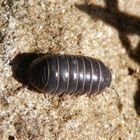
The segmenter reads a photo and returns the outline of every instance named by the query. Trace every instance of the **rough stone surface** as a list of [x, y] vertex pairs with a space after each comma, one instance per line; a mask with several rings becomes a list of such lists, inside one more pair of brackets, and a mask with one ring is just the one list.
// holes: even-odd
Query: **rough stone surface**
[[[1, 0], [0, 3], [0, 139], [5, 140], [76, 140], [140, 140], [140, 85], [140, 59], [137, 58], [140, 53], [140, 2], [139, 0], [114, 0], [114, 9], [109, 7], [110, 1], [108, 0], [93, 0], [91, 1], [79, 0], [9, 0]], [[112, 70], [113, 80], [111, 87], [102, 94], [95, 97], [80, 96], [80, 97], [67, 96], [63, 97], [51, 96], [45, 96], [34, 91], [24, 88], [16, 91], [17, 88], [22, 85], [12, 77], [12, 71], [9, 62], [18, 54], [24, 52], [28, 53], [33, 52], [44, 53], [77, 54], [94, 57], [100, 59]], [[134, 17], [134, 23], [128, 24], [132, 22], [127, 17], [132, 16]], [[108, 14], [103, 10], [105, 6], [109, 9]], [[116, 90], [119, 95], [119, 97], [116, 95]], [[118, 7], [115, 5], [118, 1]], [[92, 7], [96, 4], [96, 8]], [[117, 16], [109, 16], [113, 14]], [[119, 20], [115, 20], [120, 16]], [[127, 18], [123, 23], [123, 19]]]

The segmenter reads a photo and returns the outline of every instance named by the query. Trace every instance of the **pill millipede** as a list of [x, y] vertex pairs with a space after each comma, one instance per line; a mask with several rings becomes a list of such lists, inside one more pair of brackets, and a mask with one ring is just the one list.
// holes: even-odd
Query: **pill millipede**
[[[110, 70], [104, 63], [97, 59], [90, 57], [78, 55], [63, 55], [57, 54], [51, 55], [39, 54], [29, 54], [31, 55], [30, 59], [26, 59], [26, 55], [24, 54], [22, 59], [26, 62], [19, 64], [21, 65], [16, 65], [15, 69], [15, 62], [10, 63], [14, 69], [14, 72], [16, 70], [16, 78], [18, 74], [19, 81], [27, 84], [30, 85], [37, 90], [46, 94], [51, 94], [62, 95], [66, 94], [75, 95], [81, 95], [85, 94], [94, 96], [99, 94], [100, 93], [105, 90], [105, 88], [110, 86], [112, 80], [112, 76]], [[19, 72], [19, 69], [23, 69], [21, 70]], [[20, 72], [20, 74], [17, 73]]]

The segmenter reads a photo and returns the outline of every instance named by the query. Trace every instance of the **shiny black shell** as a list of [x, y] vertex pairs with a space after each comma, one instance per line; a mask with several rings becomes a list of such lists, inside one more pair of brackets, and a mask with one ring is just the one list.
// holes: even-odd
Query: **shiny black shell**
[[83, 56], [73, 55], [51, 55], [47, 56], [44, 56], [36, 59], [29, 65], [28, 70], [28, 80], [31, 85], [37, 89], [45, 93], [50, 93], [59, 95], [66, 94], [80, 95], [85, 94], [92, 95], [96, 95], [103, 91], [106, 87], [109, 87], [112, 79], [111, 73], [109, 69], [99, 60], [92, 58]]

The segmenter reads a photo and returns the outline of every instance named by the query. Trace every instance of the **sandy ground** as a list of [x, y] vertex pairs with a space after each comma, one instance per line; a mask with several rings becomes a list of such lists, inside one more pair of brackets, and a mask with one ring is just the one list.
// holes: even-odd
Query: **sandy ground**
[[[91, 1], [77, 0], [7, 0], [1, 0], [0, 3], [0, 134], [1, 140], [140, 140], [140, 56], [140, 0], [115, 0], [112, 2], [109, 0], [93, 0]], [[9, 62], [19, 54], [26, 53], [36, 53], [69, 54], [78, 54], [97, 58], [101, 60], [111, 69], [113, 78], [111, 87], [98, 96], [89, 98], [86, 95], [77, 97], [69, 96], [60, 97], [41, 94], [36, 91], [31, 90], [25, 87], [18, 90], [17, 89], [23, 84], [13, 77], [13, 73]]]

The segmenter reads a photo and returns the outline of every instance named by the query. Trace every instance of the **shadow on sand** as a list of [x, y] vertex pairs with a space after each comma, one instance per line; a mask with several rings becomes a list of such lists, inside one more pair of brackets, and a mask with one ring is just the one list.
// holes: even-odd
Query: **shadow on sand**
[[[124, 12], [121, 12], [119, 9], [118, 4], [118, 0], [104, 0], [105, 2], [105, 7], [98, 6], [93, 4], [75, 5], [79, 10], [83, 11], [89, 15], [93, 20], [101, 20], [107, 24], [115, 28], [118, 32], [119, 38], [123, 46], [126, 50], [128, 54], [128, 56], [140, 65], [140, 40], [138, 43], [135, 49], [131, 49], [133, 48], [131, 43], [128, 37], [128, 35], [132, 35], [135, 34], [139, 36], [140, 36], [140, 17], [130, 15]], [[136, 92], [134, 97], [135, 109], [137, 114], [140, 115], [140, 80], [138, 80], [138, 88]]]

